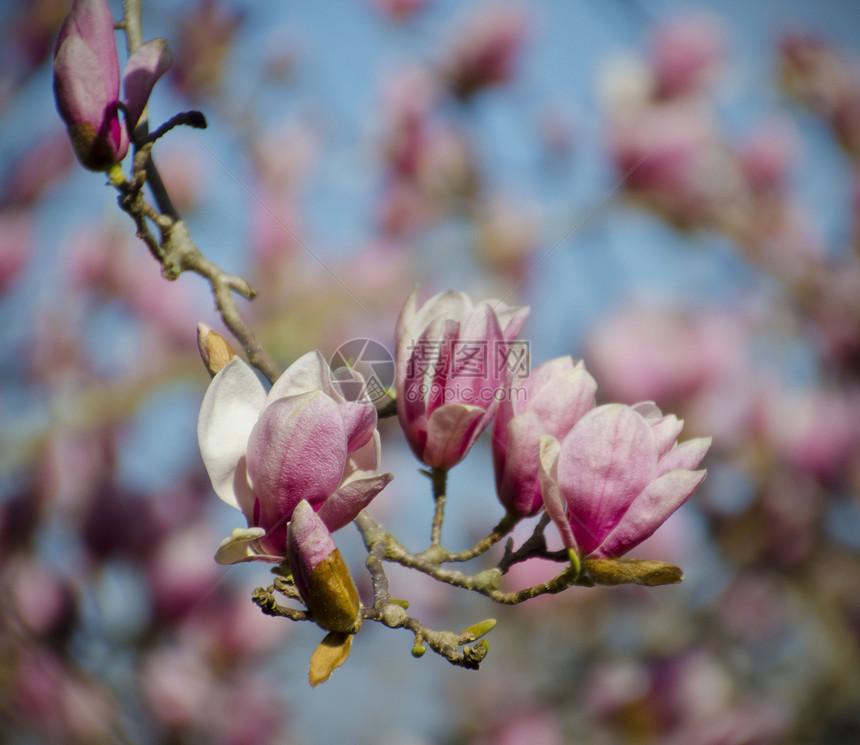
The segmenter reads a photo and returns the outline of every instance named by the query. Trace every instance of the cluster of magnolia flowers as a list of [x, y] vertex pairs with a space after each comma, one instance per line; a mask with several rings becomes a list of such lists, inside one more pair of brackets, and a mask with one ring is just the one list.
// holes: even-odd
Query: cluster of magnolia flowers
[[[489, 365], [477, 372], [471, 357], [454, 353], [463, 344], [508, 352], [513, 348], [529, 310], [486, 299], [476, 304], [462, 292], [443, 291], [418, 308], [414, 290], [396, 322], [395, 388], [398, 417], [407, 440], [417, 458], [433, 472], [447, 472], [467, 455], [481, 433], [491, 425], [497, 496], [513, 521], [547, 510], [573, 560], [621, 556], [652, 534], [696, 489], [706, 474], [697, 468], [710, 446], [709, 437], [676, 442], [684, 423], [649, 403], [596, 405], [596, 383], [583, 364], [566, 357], [547, 361], [516, 380], [509, 364]], [[267, 393], [252, 368], [234, 356], [214, 375], [201, 406], [198, 429], [200, 450], [217, 496], [243, 513], [249, 527], [236, 529], [219, 547], [215, 560], [225, 564], [255, 560], [281, 563], [287, 558], [297, 589], [313, 615], [319, 597], [313, 576], [342, 576], [332, 565], [342, 563], [331, 534], [350, 523], [394, 477], [380, 472], [380, 442], [375, 405], [366, 399], [349, 400], [322, 354], [314, 350], [293, 363]], [[353, 610], [322, 626], [347, 631], [358, 612], [358, 597], [350, 583], [347, 605]]]

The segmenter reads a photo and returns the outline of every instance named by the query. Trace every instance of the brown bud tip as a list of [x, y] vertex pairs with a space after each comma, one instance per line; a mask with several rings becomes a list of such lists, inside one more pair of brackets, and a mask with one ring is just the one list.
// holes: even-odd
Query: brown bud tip
[[309, 579], [306, 602], [315, 622], [324, 629], [335, 632], [348, 633], [355, 631], [359, 619], [360, 601], [358, 593], [348, 568], [337, 548], [316, 566]]
[[623, 558], [619, 559], [599, 558], [593, 558], [584, 560], [584, 572], [595, 584], [604, 585], [638, 584], [648, 586], [654, 586], [679, 583], [683, 580], [683, 572], [679, 567], [662, 561], [652, 560]]
[[225, 338], [203, 323], [198, 323], [198, 346], [201, 357], [212, 378], [237, 354]]
[[313, 653], [310, 661], [309, 676], [310, 685], [314, 687], [328, 679], [333, 671], [342, 665], [349, 656], [353, 635], [336, 632], [330, 632], [323, 640]]

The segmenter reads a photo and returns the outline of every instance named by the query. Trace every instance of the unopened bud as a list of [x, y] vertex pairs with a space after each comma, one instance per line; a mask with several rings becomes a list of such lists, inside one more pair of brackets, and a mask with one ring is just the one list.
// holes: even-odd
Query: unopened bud
[[316, 623], [326, 630], [345, 633], [354, 632], [359, 622], [360, 598], [348, 568], [325, 525], [307, 501], [302, 500], [294, 510], [288, 530], [289, 554], [295, 585]]
[[211, 376], [213, 377], [237, 354], [225, 338], [203, 323], [198, 323], [198, 346], [201, 357]]
[[411, 653], [413, 657], [418, 658], [422, 657], [426, 652], [426, 646], [421, 642], [419, 641], [414, 644], [412, 648]]
[[306, 600], [314, 621], [323, 628], [331, 631], [348, 632], [354, 631], [358, 620], [360, 605], [358, 593], [348, 568], [337, 548], [328, 557], [319, 563], [310, 576]]
[[595, 584], [604, 585], [638, 584], [648, 586], [654, 586], [679, 583], [683, 580], [683, 573], [680, 568], [672, 564], [656, 560], [634, 559], [623, 558], [619, 559], [599, 558], [591, 558], [584, 561], [585, 572]]
[[497, 620], [493, 618], [488, 618], [469, 627], [460, 633], [461, 643], [468, 643], [479, 639], [491, 631], [497, 625]]

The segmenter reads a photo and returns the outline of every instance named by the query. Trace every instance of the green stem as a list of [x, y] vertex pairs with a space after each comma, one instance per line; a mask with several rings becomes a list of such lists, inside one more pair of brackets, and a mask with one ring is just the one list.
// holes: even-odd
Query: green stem
[[441, 532], [444, 519], [444, 515], [446, 499], [447, 481], [447, 470], [434, 467], [431, 472], [431, 477], [435, 507], [431, 531], [431, 546], [441, 546]]
[[495, 545], [510, 533], [518, 523], [520, 518], [508, 512], [502, 519], [493, 529], [490, 534], [469, 549], [461, 552], [448, 554], [444, 561], [457, 562], [465, 562], [483, 554]]

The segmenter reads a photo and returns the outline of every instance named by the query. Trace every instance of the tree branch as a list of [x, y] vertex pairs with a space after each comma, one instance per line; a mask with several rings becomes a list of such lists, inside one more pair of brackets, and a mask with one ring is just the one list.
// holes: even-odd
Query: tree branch
[[[134, 147], [133, 172], [131, 182], [121, 179], [113, 181], [120, 193], [119, 205], [134, 220], [138, 236], [145, 242], [154, 258], [161, 263], [163, 276], [173, 281], [185, 271], [190, 271], [206, 279], [210, 285], [218, 312], [245, 352], [249, 362], [272, 382], [280, 375], [280, 371], [262, 347], [241, 314], [233, 294], [235, 292], [248, 299], [253, 299], [257, 293], [245, 278], [228, 274], [203, 256], [193, 241], [187, 228], [169, 195], [152, 158], [151, 150], [155, 137], [150, 137], [147, 113], [145, 109], [131, 136]], [[143, 42], [140, 0], [124, 0], [124, 18], [120, 25], [124, 31], [130, 56]], [[148, 185], [157, 206], [156, 210], [146, 203], [141, 193], [144, 183]], [[147, 220], [154, 222], [160, 230], [160, 239], [156, 240], [149, 228]], [[161, 134], [172, 122], [189, 120], [187, 112], [156, 131]]]

